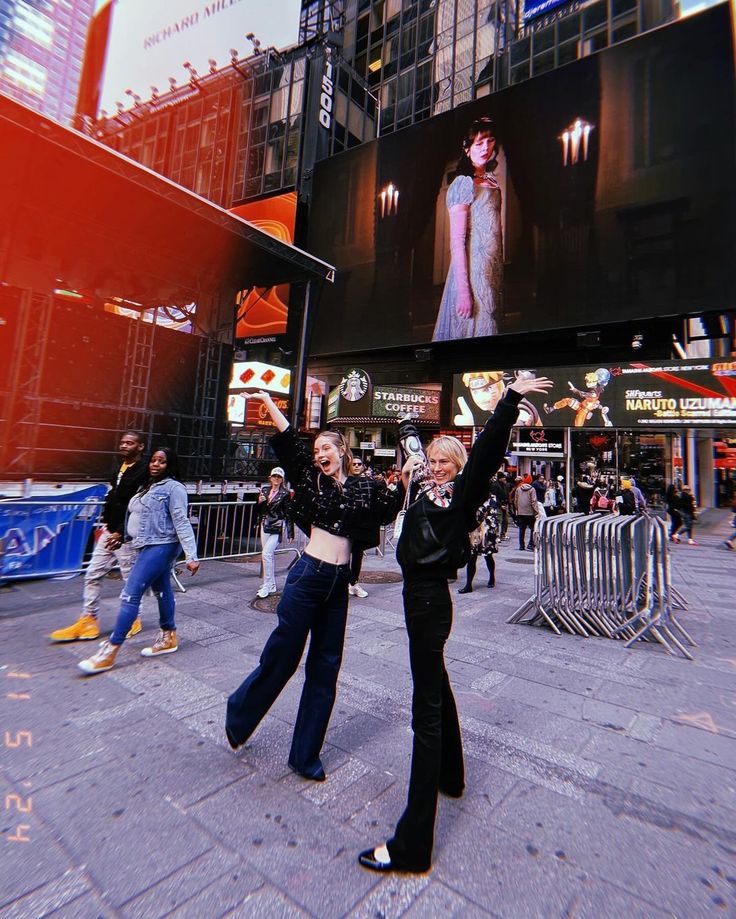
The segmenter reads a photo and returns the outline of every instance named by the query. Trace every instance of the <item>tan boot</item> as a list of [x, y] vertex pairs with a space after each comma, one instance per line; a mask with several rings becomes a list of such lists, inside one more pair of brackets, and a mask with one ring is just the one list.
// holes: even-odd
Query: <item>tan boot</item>
[[128, 639], [133, 637], [142, 631], [142, 622], [139, 616], [134, 621], [131, 626], [126, 636]]
[[153, 646], [142, 649], [141, 656], [149, 657], [176, 652], [178, 648], [177, 638], [175, 630], [165, 630], [161, 629]]
[[79, 662], [78, 666], [85, 674], [92, 675], [109, 670], [114, 666], [117, 655], [121, 646], [111, 644], [109, 640], [105, 640], [100, 643], [98, 652], [90, 658]]
[[52, 642], [67, 642], [89, 640], [94, 640], [99, 638], [99, 626], [96, 617], [88, 614], [83, 614], [76, 622], [67, 627], [56, 630], [49, 635]]

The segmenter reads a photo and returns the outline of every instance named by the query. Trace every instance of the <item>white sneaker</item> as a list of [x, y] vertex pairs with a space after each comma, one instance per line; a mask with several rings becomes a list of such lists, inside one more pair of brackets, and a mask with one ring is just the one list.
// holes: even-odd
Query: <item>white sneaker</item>
[[271, 595], [276, 593], [276, 589], [270, 589], [264, 585], [257, 592], [256, 596], [259, 598], [264, 599]]
[[349, 595], [354, 596], [360, 598], [366, 598], [369, 593], [358, 584], [353, 585], [349, 585]]

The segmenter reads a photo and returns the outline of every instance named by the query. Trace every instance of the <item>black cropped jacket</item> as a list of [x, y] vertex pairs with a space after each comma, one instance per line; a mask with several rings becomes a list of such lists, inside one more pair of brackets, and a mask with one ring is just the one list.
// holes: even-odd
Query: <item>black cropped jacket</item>
[[289, 514], [294, 523], [309, 536], [313, 526], [335, 535], [350, 538], [355, 547], [366, 549], [378, 545], [381, 525], [391, 522], [396, 516], [399, 505], [398, 492], [389, 490], [383, 483], [361, 476], [348, 476], [341, 488], [332, 477], [324, 475], [314, 464], [311, 451], [298, 440], [291, 426], [284, 431], [271, 436], [270, 443], [279, 460], [294, 491], [294, 497], [290, 503]]

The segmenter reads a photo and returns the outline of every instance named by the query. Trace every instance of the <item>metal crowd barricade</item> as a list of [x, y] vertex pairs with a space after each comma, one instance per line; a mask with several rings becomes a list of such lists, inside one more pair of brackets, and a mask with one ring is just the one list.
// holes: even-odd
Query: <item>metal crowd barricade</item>
[[[73, 577], [85, 571], [93, 545], [94, 531], [100, 527], [99, 521], [106, 486], [95, 486], [86, 500], [49, 499], [45, 497], [0, 500], [0, 583], [47, 577]], [[258, 557], [261, 553], [259, 521], [255, 503], [233, 499], [206, 501], [190, 500], [189, 515], [196, 537], [200, 561]], [[276, 550], [277, 554], [293, 555], [292, 564], [301, 556], [307, 538], [296, 528], [294, 539]], [[174, 580], [181, 591], [185, 592], [175, 565], [173, 572]]]
[[511, 623], [546, 624], [558, 635], [564, 631], [585, 637], [598, 636], [625, 640], [626, 648], [638, 640], [655, 640], [671, 653], [675, 650], [687, 658], [694, 659], [685, 645], [696, 646], [693, 640], [676, 618], [674, 608], [686, 609], [685, 598], [672, 586], [667, 528], [664, 520], [646, 515], [638, 516], [564, 514], [538, 521], [535, 528], [534, 594], [507, 621]]
[[[200, 561], [213, 560], [242, 559], [261, 556], [260, 525], [256, 502], [246, 502], [234, 498], [208, 501], [190, 500], [189, 509], [189, 518], [195, 533]], [[294, 539], [276, 549], [276, 555], [287, 554], [293, 556], [289, 568], [299, 559], [306, 544], [306, 537], [296, 526]], [[187, 592], [181, 581], [175, 578], [180, 591]]]

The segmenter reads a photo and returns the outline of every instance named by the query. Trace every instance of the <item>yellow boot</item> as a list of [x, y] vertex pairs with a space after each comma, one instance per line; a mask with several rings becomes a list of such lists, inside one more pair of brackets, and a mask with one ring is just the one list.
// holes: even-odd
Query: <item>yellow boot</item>
[[83, 614], [76, 622], [67, 627], [59, 629], [51, 633], [49, 637], [54, 642], [66, 642], [90, 640], [96, 640], [99, 636], [99, 626], [96, 617], [88, 614]]

